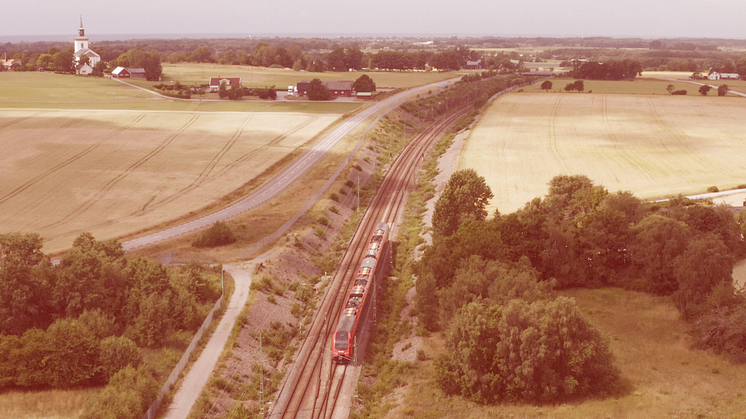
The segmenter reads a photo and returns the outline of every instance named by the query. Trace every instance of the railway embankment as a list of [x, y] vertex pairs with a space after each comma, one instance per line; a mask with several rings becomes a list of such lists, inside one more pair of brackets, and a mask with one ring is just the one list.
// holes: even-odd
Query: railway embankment
[[191, 414], [200, 417], [223, 417], [234, 414], [267, 412], [307, 333], [308, 328], [320, 302], [327, 292], [330, 279], [368, 203], [379, 185], [381, 175], [405, 144], [427, 125], [426, 121], [403, 122], [404, 115], [397, 110], [381, 120], [369, 135], [369, 140], [323, 197], [298, 223], [301, 227], [285, 236], [276, 247], [273, 257], [257, 266], [252, 275], [252, 290], [248, 303], [235, 327], [217, 367], [196, 402]]

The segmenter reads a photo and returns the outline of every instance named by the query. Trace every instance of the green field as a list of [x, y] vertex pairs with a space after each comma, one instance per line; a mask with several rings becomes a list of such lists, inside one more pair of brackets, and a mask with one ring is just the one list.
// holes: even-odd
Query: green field
[[208, 83], [211, 77], [242, 77], [242, 85], [249, 87], [265, 87], [274, 86], [279, 90], [286, 90], [289, 85], [294, 85], [301, 81], [309, 81], [315, 77], [324, 81], [331, 80], [355, 80], [363, 74], [368, 74], [374, 81], [378, 88], [407, 88], [453, 78], [455, 73], [423, 72], [331, 72], [317, 73], [260, 67], [240, 66], [209, 64], [163, 64], [163, 78], [166, 82], [177, 81], [186, 85]]
[[[359, 102], [307, 102], [293, 102], [262, 100], [230, 101], [226, 100], [188, 100], [166, 99], [109, 79], [33, 72], [1, 72], [0, 77], [0, 108], [59, 109], [99, 109], [122, 110], [209, 111], [222, 112], [226, 111], [243, 112], [291, 112], [343, 114], [352, 111], [363, 105]], [[142, 81], [143, 84], [155, 84]]]
[[[686, 96], [622, 94], [633, 87], [653, 90], [668, 83], [647, 81], [631, 82], [590, 82], [586, 84], [594, 93], [538, 93], [533, 85], [521, 92], [506, 95], [498, 99], [485, 113], [473, 131], [461, 155], [460, 168], [474, 168], [485, 177], [495, 196], [488, 209], [508, 213], [520, 208], [531, 199], [546, 195], [548, 182], [556, 175], [583, 174], [612, 191], [629, 190], [641, 198], [648, 198], [702, 192], [709, 186], [716, 186], [722, 190], [746, 183], [746, 119], [742, 118], [746, 110], [746, 99], [739, 97], [725, 97], [693, 95]], [[604, 90], [615, 93], [596, 93]]]

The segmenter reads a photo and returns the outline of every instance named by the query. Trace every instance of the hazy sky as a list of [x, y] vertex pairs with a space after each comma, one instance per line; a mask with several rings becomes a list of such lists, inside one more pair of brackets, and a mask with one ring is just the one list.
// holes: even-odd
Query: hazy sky
[[87, 34], [95, 43], [97, 34], [336, 34], [402, 34], [528, 36], [598, 36], [654, 38], [697, 37], [746, 39], [746, 0], [626, 0], [622, 1], [594, 0], [492, 0], [260, 0], [129, 0], [118, 2], [109, 0], [2, 0], [0, 39], [29, 35], [75, 35], [81, 13]]

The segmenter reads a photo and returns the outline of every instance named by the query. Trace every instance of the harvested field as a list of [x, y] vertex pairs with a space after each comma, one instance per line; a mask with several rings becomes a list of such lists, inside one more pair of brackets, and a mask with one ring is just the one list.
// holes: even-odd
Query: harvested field
[[505, 94], [488, 109], [473, 132], [462, 153], [460, 168], [473, 168], [486, 178], [495, 195], [488, 210], [492, 213], [496, 208], [502, 213], [513, 212], [535, 197], [547, 194], [547, 183], [556, 175], [583, 174], [611, 191], [629, 190], [639, 197], [646, 198], [703, 192], [710, 186], [716, 186], [722, 190], [746, 183], [746, 121], [743, 117], [746, 101], [738, 97], [555, 93], [526, 93]]
[[46, 253], [68, 248], [80, 232], [90, 231], [99, 239], [108, 239], [168, 221], [211, 204], [246, 183], [314, 137], [338, 118], [340, 114], [262, 113], [219, 113], [140, 111], [4, 110], [0, 118], [0, 180], [0, 233], [15, 231], [38, 232], [44, 237]]

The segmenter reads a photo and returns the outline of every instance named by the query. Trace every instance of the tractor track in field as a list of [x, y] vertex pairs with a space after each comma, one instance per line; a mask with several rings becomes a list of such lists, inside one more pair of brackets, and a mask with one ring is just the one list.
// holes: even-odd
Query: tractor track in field
[[216, 166], [235, 144], [242, 135], [252, 118], [253, 120], [253, 115], [249, 115], [237, 129], [230, 139], [226, 143], [213, 157], [192, 182], [192, 183], [173, 194], [158, 201], [155, 196], [139, 210], [131, 214], [133, 216], [138, 216], [143, 214], [150, 210], [171, 202], [181, 196], [195, 189], [203, 184], [208, 178]]
[[51, 228], [65, 223], [83, 214], [112, 190], [123, 180], [136, 170], [166, 149], [174, 140], [188, 129], [199, 119], [199, 115], [194, 115], [191, 119], [184, 124], [178, 131], [167, 136], [157, 147], [135, 162], [122, 172], [109, 181], [97, 192], [95, 196], [80, 205], [61, 219], [54, 223], [43, 226], [42, 228]]
[[[127, 125], [119, 128], [100, 141], [87, 147], [83, 150], [56, 165], [17, 187], [8, 193], [0, 197], [0, 205], [6, 202], [10, 199], [27, 190], [46, 178], [59, 171], [87, 155], [112, 138], [132, 127], [143, 119], [146, 115], [140, 115]], [[41, 201], [47, 198], [42, 196]]]

